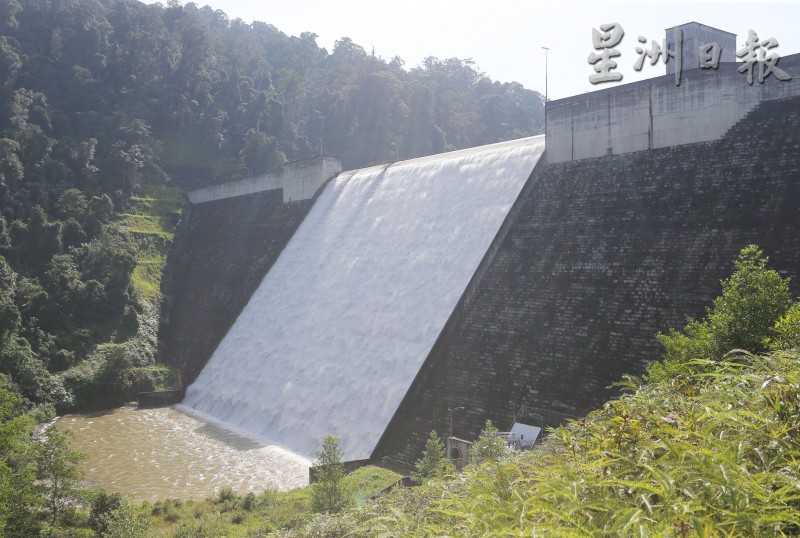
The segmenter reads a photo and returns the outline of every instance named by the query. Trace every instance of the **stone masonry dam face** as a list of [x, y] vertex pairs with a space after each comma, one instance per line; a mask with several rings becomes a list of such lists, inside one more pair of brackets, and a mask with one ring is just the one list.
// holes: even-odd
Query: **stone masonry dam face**
[[[800, 55], [780, 59], [795, 79], [748, 86], [733, 64], [715, 71], [690, 70], [676, 88], [671, 75], [548, 103], [548, 151], [538, 163], [539, 142], [518, 142], [536, 146], [533, 159], [515, 166], [497, 161], [485, 170], [507, 170], [522, 183], [496, 183], [504, 198], [497, 212], [463, 208], [460, 190], [476, 187], [468, 178], [484, 165], [468, 155], [481, 155], [485, 148], [341, 174], [312, 201], [287, 201], [278, 191], [246, 195], [192, 207], [191, 221], [174, 253], [171, 319], [163, 331], [164, 356], [197, 373], [216, 347], [215, 357], [189, 392], [192, 407], [310, 456], [329, 432], [342, 438], [348, 457], [413, 461], [420, 456], [431, 429], [460, 437], [475, 438], [487, 418], [506, 429], [515, 413], [521, 422], [551, 424], [588, 412], [616, 393], [608, 387], [627, 373], [638, 374], [661, 353], [654, 334], [683, 326], [687, 316], [702, 317], [732, 270], [732, 260], [747, 243], [760, 245], [797, 297], [800, 281]], [[469, 267], [453, 277], [447, 272], [467, 258], [460, 243], [475, 232], [482, 243], [468, 243]], [[458, 173], [441, 183], [433, 162], [449, 175], [450, 159], [461, 159]], [[480, 216], [499, 216], [488, 232]], [[249, 299], [236, 327], [217, 345]], [[418, 284], [397, 284], [412, 272]]]
[[543, 152], [545, 138], [541, 136], [343, 173], [331, 181], [325, 188], [188, 391], [183, 405], [198, 413], [223, 422], [305, 456], [312, 456], [328, 433], [338, 436], [347, 459], [369, 458], [401, 402]]
[[757, 243], [770, 258], [769, 266], [790, 279], [793, 298], [800, 288], [800, 96], [763, 102], [719, 140], [539, 166], [512, 210], [513, 220], [491, 259], [478, 271], [483, 276], [468, 289], [468, 296], [454, 312], [373, 455], [413, 462], [419, 456], [431, 429], [447, 435], [450, 427], [448, 408], [465, 407], [452, 415], [454, 435], [468, 439], [475, 438], [488, 417], [501, 428], [510, 427], [512, 401], [520, 422], [556, 424], [566, 416], [579, 416], [601, 405], [617, 391], [607, 388], [626, 374], [641, 374], [646, 363], [661, 356], [655, 333], [684, 326], [687, 316], [701, 317], [721, 290], [720, 280], [732, 274], [732, 261], [744, 246]]

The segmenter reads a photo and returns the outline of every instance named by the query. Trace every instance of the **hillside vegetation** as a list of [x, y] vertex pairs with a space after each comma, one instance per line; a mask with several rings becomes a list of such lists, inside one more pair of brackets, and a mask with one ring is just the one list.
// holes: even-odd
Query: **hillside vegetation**
[[270, 24], [229, 19], [224, 12], [190, 3], [145, 4], [135, 0], [10, 0], [0, 3], [0, 374], [6, 374], [14, 390], [33, 402], [60, 411], [114, 406], [135, 397], [136, 392], [174, 383], [174, 372], [157, 364], [156, 339], [166, 257], [182, 215], [183, 197], [180, 189], [257, 174], [323, 152], [342, 157], [347, 168], [531, 135], [542, 130], [542, 96], [515, 83], [492, 82], [468, 60], [427, 58], [422, 65], [406, 70], [400, 57], [387, 61], [343, 37], [330, 52], [318, 46], [312, 33], [289, 37]]
[[[736, 272], [723, 283], [723, 292], [702, 320], [690, 320], [685, 329], [660, 336], [667, 348], [667, 361], [651, 364], [646, 382], [626, 380], [627, 393], [581, 419], [553, 431], [543, 445], [530, 452], [509, 454], [470, 469], [461, 475], [434, 479], [417, 488], [397, 491], [363, 507], [332, 516], [320, 516], [305, 527], [289, 532], [289, 536], [785, 536], [800, 534], [800, 303], [791, 304], [786, 281], [765, 266], [766, 260], [756, 247], [747, 247], [735, 263]], [[747, 344], [752, 350], [729, 347]]]

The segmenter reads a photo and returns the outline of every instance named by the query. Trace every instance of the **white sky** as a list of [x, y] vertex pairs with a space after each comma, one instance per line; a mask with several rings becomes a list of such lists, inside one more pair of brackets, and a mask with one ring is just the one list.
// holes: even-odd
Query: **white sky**
[[592, 49], [591, 30], [604, 23], [619, 22], [625, 31], [625, 37], [617, 48], [622, 54], [617, 60], [624, 83], [665, 74], [665, 65], [661, 62], [635, 73], [632, 67], [638, 56], [635, 50], [638, 35], [661, 42], [666, 28], [694, 21], [737, 34], [737, 48], [743, 46], [749, 29], [754, 29], [762, 40], [774, 37], [780, 45], [771, 51], [783, 56], [800, 53], [800, 0], [762, 2], [758, 0], [704, 1], [671, 0], [630, 2], [617, 0], [573, 1], [495, 0], [396, 0], [389, 2], [368, 0], [196, 0], [198, 7], [208, 5], [226, 12], [231, 19], [241, 18], [247, 22], [257, 20], [272, 24], [289, 36], [309, 31], [318, 35], [317, 43], [331, 52], [335, 40], [349, 36], [355, 43], [387, 60], [397, 55], [405, 60], [407, 69], [419, 65], [425, 57], [473, 59], [478, 68], [493, 79], [503, 82], [516, 81], [531, 89], [545, 93], [545, 51], [540, 47], [548, 46], [548, 92], [551, 100], [603, 88], [610, 84], [591, 85], [587, 77], [595, 72], [586, 60]]

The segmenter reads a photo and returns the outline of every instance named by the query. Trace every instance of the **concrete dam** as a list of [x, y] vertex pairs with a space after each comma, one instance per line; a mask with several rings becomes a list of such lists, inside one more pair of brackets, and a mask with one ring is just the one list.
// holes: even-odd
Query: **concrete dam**
[[183, 405], [304, 455], [311, 456], [329, 432], [340, 437], [347, 459], [417, 459], [431, 430], [472, 439], [488, 417], [504, 429], [513, 421], [552, 424], [592, 409], [614, 394], [608, 387], [625, 373], [640, 374], [647, 362], [660, 356], [655, 333], [684, 325], [686, 316], [700, 316], [718, 293], [738, 251], [751, 242], [760, 246], [797, 295], [800, 251], [800, 55], [781, 58], [781, 66], [795, 78], [749, 86], [734, 64], [686, 71], [678, 88], [670, 75], [547, 103], [546, 152], [543, 136], [342, 173], [335, 159], [325, 157], [290, 165], [281, 172], [190, 193], [191, 208], [170, 261], [171, 280], [160, 335], [163, 358], [180, 366], [190, 382]]

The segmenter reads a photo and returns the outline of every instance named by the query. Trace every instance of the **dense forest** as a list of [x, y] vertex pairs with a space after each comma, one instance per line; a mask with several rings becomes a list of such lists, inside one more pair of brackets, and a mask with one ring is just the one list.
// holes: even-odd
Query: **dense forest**
[[386, 61], [344, 37], [329, 51], [318, 46], [313, 32], [290, 37], [268, 23], [232, 20], [222, 11], [178, 1], [149, 5], [133, 0], [3, 0], [0, 9], [0, 382], [47, 411], [104, 407], [121, 403], [140, 391], [164, 385], [173, 374], [157, 364], [156, 337], [161, 271], [182, 206], [181, 189], [243, 177], [322, 153], [342, 157], [346, 169], [536, 134], [543, 129], [543, 96], [518, 84], [493, 82], [468, 60], [426, 58], [422, 64], [407, 70], [399, 57]]

